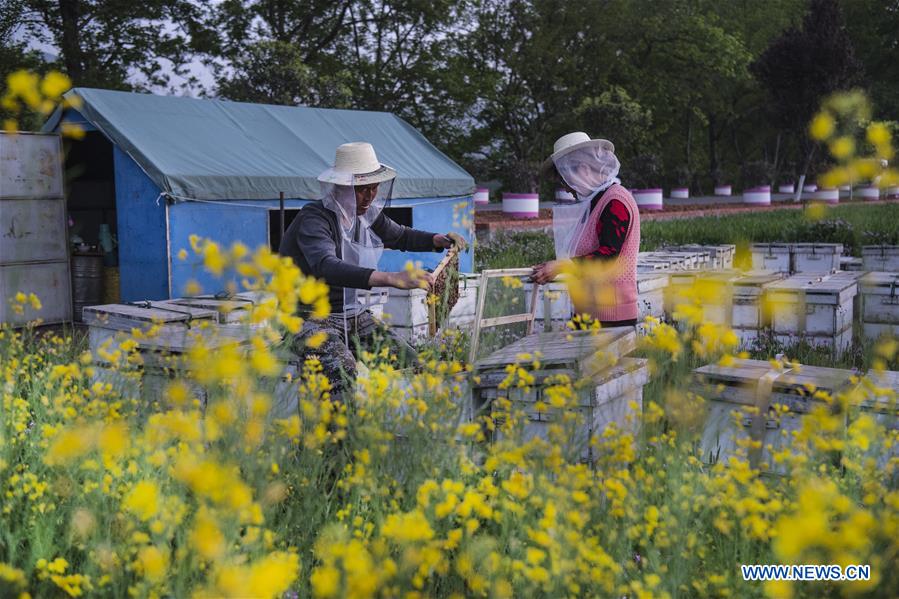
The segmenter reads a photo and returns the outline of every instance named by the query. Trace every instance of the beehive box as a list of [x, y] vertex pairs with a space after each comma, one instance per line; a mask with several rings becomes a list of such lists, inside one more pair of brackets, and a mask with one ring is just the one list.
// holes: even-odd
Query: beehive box
[[[218, 323], [223, 314], [216, 309], [180, 303], [176, 301], [141, 302], [136, 305], [116, 304], [86, 307], [84, 311], [85, 322], [88, 326], [89, 347], [95, 358], [95, 380], [109, 383], [122, 392], [133, 397], [139, 397], [147, 404], [158, 401], [165, 402], [165, 389], [176, 377], [187, 382], [194, 398], [205, 406], [208, 391], [192, 380], [193, 376], [183, 358], [185, 353], [201, 342], [213, 352], [222, 345], [235, 342], [246, 347], [252, 335], [252, 329], [240, 323], [228, 322]], [[273, 413], [289, 415], [296, 406], [296, 388], [289, 380], [296, 377], [297, 365], [286, 361], [282, 366], [282, 374], [271, 386], [274, 399]], [[141, 363], [130, 371], [122, 370], [122, 363], [112, 364], [103, 358], [121, 348], [121, 343], [130, 339], [136, 341]], [[240, 299], [247, 301], [259, 301], [266, 296], [249, 294]], [[136, 330], [144, 334], [154, 329], [155, 334], [148, 337], [131, 335]], [[225, 311], [224, 318], [230, 318], [231, 313]]]
[[842, 244], [795, 243], [792, 246], [792, 272], [799, 273], [821, 273], [826, 274], [835, 272], [840, 269], [840, 260], [843, 250]]
[[792, 265], [791, 256], [791, 245], [783, 243], [751, 243], [752, 267], [753, 270], [763, 270], [779, 272], [791, 272]]
[[835, 275], [808, 275], [796, 274], [767, 286], [765, 300], [772, 313], [772, 332], [777, 341], [786, 345], [791, 345], [803, 340], [816, 347], [826, 347], [838, 352], [848, 348], [852, 340], [852, 334], [854, 299], [857, 294], [858, 284], [853, 278]]
[[666, 246], [665, 250], [680, 252], [691, 252], [708, 254], [709, 258], [706, 267], [717, 270], [732, 268], [735, 254], [736, 246], [732, 244], [712, 245], [688, 244], [689, 245], [670, 246]]
[[842, 256], [840, 259], [840, 270], [842, 271], [857, 272], [864, 271], [863, 260], [860, 258], [849, 256]]
[[760, 271], [751, 271], [733, 281], [733, 301], [730, 325], [740, 340], [740, 347], [747, 349], [757, 348], [760, 336], [770, 327], [770, 319], [764, 307], [764, 296], [766, 288], [772, 283], [784, 278], [786, 273]]
[[850, 411], [850, 424], [861, 414], [870, 414], [885, 430], [885, 443], [890, 446], [878, 455], [878, 468], [886, 469], [890, 460], [899, 460], [899, 372], [891, 371], [872, 372], [859, 382], [859, 388], [862, 398], [857, 410]]
[[[832, 396], [852, 388], [853, 371], [803, 365], [798, 371], [774, 368], [768, 361], [737, 359], [730, 366], [708, 365], [694, 370], [692, 390], [706, 400], [707, 413], [700, 446], [702, 460], [707, 463], [725, 462], [737, 453], [740, 442], [749, 439], [761, 442], [761, 447], [749, 453], [750, 464], [770, 472], [785, 473], [784, 465], [775, 459], [776, 454], [790, 450], [794, 433], [802, 428], [802, 419], [816, 406], [831, 407], [813, 396], [812, 389], [823, 390]], [[786, 409], [779, 414], [778, 405]], [[846, 423], [845, 413], [841, 418]]]
[[899, 272], [899, 246], [893, 245], [869, 245], [862, 248], [862, 252], [863, 270], [885, 272]]
[[[565, 374], [575, 384], [577, 411], [583, 416], [569, 448], [574, 456], [586, 461], [593, 459], [589, 443], [591, 436], [600, 434], [612, 421], [621, 428], [634, 427], [642, 407], [642, 389], [649, 379], [648, 361], [641, 359], [623, 358], [636, 347], [636, 335], [632, 326], [591, 331], [543, 333], [527, 336], [475, 363], [476, 382], [473, 387], [472, 406], [474, 414], [492, 414], [499, 420], [503, 417], [493, 401], [500, 397], [507, 397], [512, 403], [514, 412], [522, 411], [526, 416], [522, 438], [547, 437], [548, 427], [560, 417], [551, 410], [539, 409], [548, 377]], [[522, 354], [533, 355], [540, 351], [540, 368], [532, 373], [536, 382], [529, 388], [499, 389], [500, 383], [507, 378], [506, 366], [518, 363]]]
[[689, 289], [695, 285], [699, 273], [691, 271], [673, 271], [669, 273], [668, 284], [664, 291], [664, 310], [667, 318], [673, 320], [678, 305], [692, 300], [687, 295]]
[[861, 298], [861, 319], [863, 336], [868, 339], [875, 339], [882, 335], [899, 336], [899, 288], [899, 273], [887, 272], [870, 272], [861, 277], [859, 281], [859, 294]]
[[[373, 291], [383, 292], [387, 296], [382, 306], [381, 312], [374, 315], [389, 325], [394, 332], [411, 343], [421, 342], [429, 336], [429, 318], [428, 291], [423, 289], [414, 289], [406, 290], [390, 288], [373, 288]], [[478, 279], [477, 275], [460, 275], [458, 300], [448, 316], [447, 325], [458, 329], [469, 326], [474, 322], [477, 299]]]
[[669, 281], [669, 274], [657, 272], [653, 273], [637, 273], [638, 308], [638, 331], [644, 332], [642, 321], [648, 316], [663, 320], [665, 316], [665, 307], [664, 303], [665, 291]]

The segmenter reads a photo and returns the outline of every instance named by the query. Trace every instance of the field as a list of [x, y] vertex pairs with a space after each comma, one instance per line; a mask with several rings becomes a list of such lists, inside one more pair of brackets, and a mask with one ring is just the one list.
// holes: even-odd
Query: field
[[[234, 344], [198, 344], [174, 369], [192, 374], [174, 377], [158, 398], [141, 398], [130, 384], [144, 358], [137, 348], [142, 336], [90, 354], [64, 335], [41, 334], [32, 328], [0, 331], [2, 406], [0, 413], [0, 596], [289, 597], [808, 597], [843, 596], [894, 597], [899, 584], [899, 462], [880, 459], [896, 448], [896, 432], [856, 407], [870, 389], [836, 397], [818, 392], [819, 406], [805, 418], [788, 450], [775, 455], [782, 476], [749, 467], [747, 441], [731, 460], [707, 463], [697, 446], [708, 401], [689, 391], [687, 378], [693, 366], [733, 358], [734, 340], [727, 330], [686, 319], [681, 331], [659, 323], [641, 347], [653, 370], [639, 421], [608, 429], [591, 441], [595, 462], [583, 463], [572, 433], [579, 423], [574, 382], [561, 376], [544, 389], [540, 410], [557, 420], [546, 439], [522, 439], [524, 412], [500, 396], [495, 414], [466, 418], [464, 406], [471, 380], [461, 335], [447, 335], [425, 348], [421, 372], [398, 372], [387, 353], [370, 352], [352, 401], [335, 403], [315, 358], [294, 382], [300, 401], [297, 411], [280, 415], [271, 392], [281, 372], [278, 338], [303, 324], [293, 316], [298, 298], [324, 312], [324, 286], [304, 278], [290, 263], [267, 253], [200, 243], [197, 248], [215, 270], [232, 265], [254, 286], [275, 294], [250, 316], [259, 326], [247, 354]], [[871, 579], [852, 582], [746, 582], [740, 564], [870, 564]], [[510, 396], [530, 389], [540, 356], [523, 354], [500, 387]], [[870, 348], [874, 368], [897, 366], [897, 344], [886, 341]], [[93, 382], [103, 362], [114, 364], [121, 374], [112, 384]], [[208, 390], [205, 405], [193, 395], [198, 386]], [[503, 440], [486, 440], [498, 426]], [[31, 298], [15, 299], [26, 311]]]
[[[868, 206], [856, 203], [832, 208], [817, 206], [804, 210], [784, 210], [727, 216], [644, 222], [641, 227], [641, 250], [650, 251], [667, 244], [713, 244], [734, 243], [738, 245], [737, 264], [747, 265], [749, 242], [806, 242], [841, 243], [854, 255], [860, 255], [861, 245], [899, 243], [899, 204], [894, 203]], [[479, 268], [507, 268], [529, 266], [553, 258], [552, 236], [536, 233], [518, 233], [499, 237], [491, 243], [477, 245], [476, 264]]]

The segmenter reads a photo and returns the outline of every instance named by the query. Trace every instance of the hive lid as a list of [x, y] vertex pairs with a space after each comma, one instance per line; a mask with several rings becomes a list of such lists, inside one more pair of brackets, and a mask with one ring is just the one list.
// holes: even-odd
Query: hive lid
[[828, 254], [842, 254], [843, 250], [843, 244], [815, 243], [795, 243], [791, 245], [794, 253]]
[[183, 306], [164, 301], [153, 302], [149, 301], [130, 304], [110, 304], [85, 307], [83, 313], [84, 322], [90, 326], [96, 326], [120, 330], [129, 330], [133, 328], [147, 328], [155, 324], [166, 325], [173, 324], [186, 325], [195, 320], [210, 321], [217, 319], [217, 314], [215, 310], [189, 306]]
[[523, 354], [534, 355], [536, 351], [541, 353], [540, 361], [543, 366], [566, 364], [584, 366], [600, 353], [607, 356], [622, 357], [633, 351], [636, 346], [636, 335], [634, 327], [616, 327], [594, 331], [562, 331], [536, 334], [524, 337], [478, 361], [475, 366], [476, 371], [484, 371], [504, 368], [508, 365], [521, 362], [519, 356]]
[[[849, 387], [854, 373], [848, 370], [802, 365], [797, 369], [784, 370], [775, 380], [773, 388], [778, 391], [805, 395], [809, 395], [812, 388], [825, 391], [832, 394], [843, 390]], [[738, 385], [755, 386], [763, 375], [776, 370], [769, 361], [746, 359], [734, 359], [732, 364], [727, 366], [712, 364], [698, 368], [693, 371], [694, 377], [709, 383], [722, 383], [728, 385]]]
[[781, 243], [752, 243], [750, 247], [752, 251], [766, 251], [770, 253], [789, 253], [793, 244]]
[[867, 245], [862, 247], [862, 256], [894, 256], [899, 255], [899, 245]]
[[864, 291], [874, 291], [878, 293], [885, 291], [889, 292], [892, 289], [896, 289], [899, 294], [899, 273], [876, 271], [872, 271], [863, 275], [859, 280], [860, 287]]
[[815, 296], [831, 296], [846, 293], [854, 294], [857, 287], [857, 281], [851, 277], [830, 275], [796, 274], [782, 280], [771, 283], [767, 288], [770, 293], [776, 293], [784, 295], [795, 295], [804, 294], [808, 301], [814, 301]]
[[637, 277], [637, 283], [638, 293], [645, 293], [665, 288], [668, 284], [669, 280], [669, 275], [663, 272], [646, 272], [642, 273], [638, 272]]

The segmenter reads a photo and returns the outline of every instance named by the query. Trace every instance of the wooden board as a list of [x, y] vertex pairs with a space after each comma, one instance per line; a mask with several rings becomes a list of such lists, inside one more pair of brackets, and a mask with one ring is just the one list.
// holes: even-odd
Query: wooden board
[[593, 331], [566, 331], [543, 333], [528, 336], [494, 352], [489, 356], [475, 364], [476, 371], [483, 371], [504, 368], [509, 364], [519, 363], [518, 355], [541, 353], [540, 361], [542, 365], [561, 364], [577, 365], [599, 352], [606, 352], [622, 358], [636, 348], [636, 334], [633, 327], [618, 327]]

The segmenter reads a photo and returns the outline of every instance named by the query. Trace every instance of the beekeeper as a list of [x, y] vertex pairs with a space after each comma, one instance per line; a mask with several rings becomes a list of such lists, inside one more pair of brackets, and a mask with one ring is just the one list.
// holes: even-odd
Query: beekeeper
[[577, 262], [578, 277], [569, 281], [569, 291], [577, 314], [585, 313], [598, 320], [603, 327], [636, 325], [638, 316], [636, 270], [640, 241], [640, 220], [638, 208], [630, 192], [621, 185], [617, 178], [620, 166], [612, 143], [604, 139], [592, 139], [584, 132], [575, 132], [564, 136], [555, 141], [553, 154], [543, 163], [542, 173], [571, 194], [573, 201], [556, 203], [553, 208], [553, 231], [556, 259], [533, 267], [532, 279], [540, 284], [552, 281], [572, 261]]
[[[322, 199], [305, 206], [285, 231], [278, 253], [291, 257], [304, 274], [323, 279], [330, 287], [331, 316], [324, 320], [307, 319], [301, 331], [292, 342], [294, 352], [302, 357], [314, 354], [320, 358], [324, 372], [339, 395], [347, 382], [356, 376], [355, 352], [361, 347], [369, 347], [378, 339], [392, 345], [401, 363], [415, 362], [415, 352], [408, 343], [376, 320], [363, 302], [363, 294], [356, 292], [374, 287], [391, 287], [401, 289], [428, 288], [433, 282], [431, 274], [421, 270], [406, 270], [399, 272], [383, 272], [376, 269], [385, 248], [416, 252], [439, 251], [458, 245], [464, 250], [466, 240], [456, 233], [440, 234], [413, 229], [396, 223], [382, 211], [390, 201], [396, 170], [380, 163], [371, 144], [363, 142], [352, 142], [337, 147], [334, 165], [320, 174]], [[305, 340], [320, 331], [327, 335], [325, 342], [317, 348], [307, 348]]]

